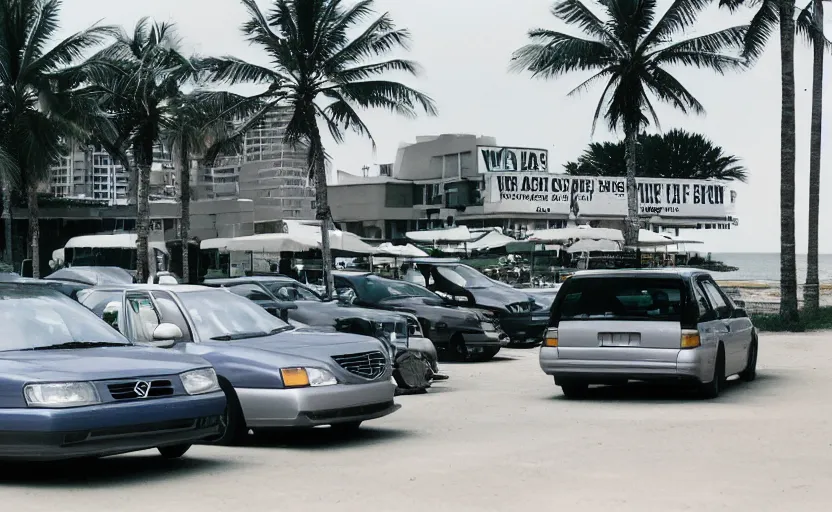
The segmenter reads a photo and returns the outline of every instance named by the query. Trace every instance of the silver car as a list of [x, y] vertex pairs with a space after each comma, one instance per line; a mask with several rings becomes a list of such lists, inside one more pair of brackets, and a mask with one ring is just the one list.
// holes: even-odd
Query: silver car
[[550, 325], [539, 359], [542, 370], [552, 376], [567, 397], [580, 397], [590, 384], [613, 384], [636, 380], [680, 380], [695, 382], [704, 396], [711, 398], [718, 396], [726, 378], [737, 373], [746, 382], [755, 379], [758, 348], [757, 332], [745, 311], [734, 304], [707, 273], [693, 269], [675, 270], [622, 270], [578, 272], [564, 283], [553, 304]]
[[250, 429], [263, 430], [279, 427], [308, 427], [328, 425], [341, 430], [355, 430], [362, 422], [391, 414], [400, 407], [394, 403], [395, 385], [392, 381], [392, 368], [387, 348], [376, 338], [337, 332], [326, 332], [313, 328], [296, 328], [273, 316], [256, 304], [227, 290], [187, 285], [125, 285], [93, 288], [79, 293], [78, 301], [109, 322], [133, 342], [201, 356], [213, 365], [228, 402], [221, 444], [233, 444]]

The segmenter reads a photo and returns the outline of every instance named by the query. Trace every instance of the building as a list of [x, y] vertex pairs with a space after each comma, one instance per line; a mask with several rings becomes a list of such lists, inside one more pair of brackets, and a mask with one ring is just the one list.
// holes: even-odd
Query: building
[[[403, 238], [406, 232], [460, 224], [473, 228], [499, 227], [509, 234], [522, 237], [527, 231], [561, 227], [577, 222], [600, 226], [621, 228], [628, 212], [625, 178], [576, 177], [559, 174], [550, 163], [547, 149], [500, 147], [494, 137], [448, 134], [438, 136], [419, 137], [415, 143], [402, 145], [392, 166], [382, 166], [378, 176], [366, 177], [340, 172], [329, 189], [329, 199], [334, 219], [344, 229], [364, 237], [391, 239]], [[643, 221], [654, 227], [685, 228], [729, 228], [737, 222], [734, 216], [736, 195], [728, 183], [678, 180], [640, 179], [638, 192]]]

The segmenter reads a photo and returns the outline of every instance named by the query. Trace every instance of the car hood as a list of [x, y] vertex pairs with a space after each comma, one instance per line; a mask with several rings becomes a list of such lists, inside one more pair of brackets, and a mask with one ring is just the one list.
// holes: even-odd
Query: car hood
[[473, 297], [473, 302], [472, 307], [480, 307], [506, 311], [508, 306], [514, 304], [526, 304], [533, 300], [536, 305], [548, 310], [552, 303], [554, 297], [541, 294], [535, 294], [535, 293], [506, 286], [496, 286], [485, 288], [471, 288], [463, 289], [460, 286], [458, 290], [448, 290], [449, 293], [464, 293], [469, 296]]
[[0, 375], [3, 380], [17, 380], [24, 382], [103, 380], [175, 374], [198, 368], [211, 366], [207, 361], [199, 357], [161, 349], [137, 346], [101, 347], [84, 349], [22, 351], [0, 352]]
[[359, 318], [371, 321], [382, 322], [392, 322], [404, 320], [399, 315], [381, 310], [366, 308], [340, 303], [336, 301], [323, 302], [297, 301], [298, 309], [291, 311], [289, 315], [309, 325], [322, 326], [332, 326], [338, 318]]
[[308, 327], [290, 331], [267, 337], [247, 339], [230, 342], [235, 346], [277, 353], [296, 355], [302, 357], [327, 359], [334, 355], [357, 353], [376, 350], [386, 353], [385, 347], [375, 338], [346, 333], [336, 332], [323, 328]]

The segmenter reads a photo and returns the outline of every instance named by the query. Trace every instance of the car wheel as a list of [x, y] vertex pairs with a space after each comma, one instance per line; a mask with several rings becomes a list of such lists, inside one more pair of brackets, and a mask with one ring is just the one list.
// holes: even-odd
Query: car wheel
[[174, 459], [182, 457], [190, 448], [192, 446], [189, 444], [185, 444], [183, 445], [179, 445], [160, 447], [157, 448], [163, 458], [168, 459]]
[[711, 381], [700, 385], [700, 393], [704, 399], [713, 399], [718, 397], [721, 391], [725, 378], [725, 367], [724, 350], [721, 344], [718, 349], [718, 352]]
[[588, 384], [584, 383], [576, 382], [565, 382], [560, 384], [559, 384], [564, 395], [568, 399], [578, 399], [583, 398], [586, 396], [588, 389]]
[[758, 351], [758, 343], [756, 338], [754, 336], [748, 350], [748, 355], [746, 368], [739, 374], [741, 381], [750, 382], [756, 379], [756, 371]]
[[469, 352], [462, 335], [458, 333], [452, 336], [450, 346], [451, 358], [455, 361], [464, 362], [469, 360]]
[[336, 433], [341, 434], [353, 434], [359, 431], [362, 421], [353, 421], [349, 422], [339, 423], [331, 425], [331, 430]]
[[211, 441], [211, 444], [230, 446], [237, 444], [242, 441], [247, 432], [244, 415], [238, 399], [231, 384], [224, 380], [220, 380], [220, 385], [226, 397], [226, 407], [221, 420], [221, 431], [219, 436]]

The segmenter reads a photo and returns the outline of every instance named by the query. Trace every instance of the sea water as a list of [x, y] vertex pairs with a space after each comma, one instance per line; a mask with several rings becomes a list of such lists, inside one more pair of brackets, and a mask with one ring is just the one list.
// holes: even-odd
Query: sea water
[[[730, 266], [738, 267], [739, 271], [731, 272], [713, 272], [715, 279], [723, 280], [780, 281], [780, 253], [711, 253], [711, 260], [720, 261]], [[832, 254], [820, 254], [819, 259], [819, 280], [823, 283], [832, 283]], [[799, 285], [806, 281], [807, 258], [805, 254], [797, 254], [796, 265]]]

